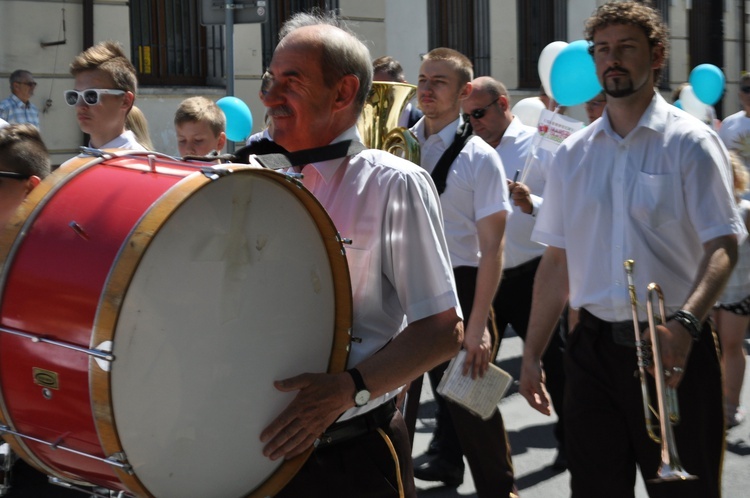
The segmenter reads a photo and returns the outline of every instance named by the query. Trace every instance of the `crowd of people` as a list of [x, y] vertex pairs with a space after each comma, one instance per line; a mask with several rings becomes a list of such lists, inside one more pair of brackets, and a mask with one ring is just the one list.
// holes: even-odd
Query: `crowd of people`
[[[419, 165], [383, 151], [361, 147], [356, 125], [374, 81], [406, 82], [399, 63], [388, 56], [376, 59], [336, 14], [297, 13], [284, 24], [259, 96], [266, 109], [268, 128], [248, 140], [248, 151], [270, 140], [288, 153], [317, 150], [316, 160], [292, 166], [347, 240], [355, 311], [347, 371], [336, 373], [306, 372], [275, 383], [278, 390], [297, 393], [290, 404], [258, 435], [270, 460], [293, 458], [314, 447], [311, 457], [277, 496], [416, 497], [415, 478], [457, 486], [463, 482], [465, 457], [479, 497], [517, 497], [512, 455], [500, 409], [486, 420], [437, 393], [437, 423], [424, 464], [412, 465], [413, 409], [425, 371], [435, 391], [449, 361], [463, 348], [466, 352], [463, 374], [479, 379], [495, 359], [508, 325], [525, 341], [519, 390], [533, 408], [548, 415], [556, 411], [557, 456], [552, 466], [570, 471], [573, 497], [632, 496], [638, 467], [650, 496], [719, 497], [725, 433], [745, 419], [739, 400], [745, 368], [744, 342], [750, 319], [750, 275], [748, 170], [750, 157], [750, 73], [740, 79], [741, 111], [725, 119], [718, 133], [668, 102], [655, 90], [670, 49], [667, 28], [657, 11], [639, 2], [613, 2], [599, 6], [584, 25], [602, 91], [585, 104], [589, 125], [567, 138], [554, 153], [537, 145], [538, 131], [513, 115], [510, 93], [502, 82], [488, 76], [474, 77], [471, 60], [451, 48], [439, 47], [422, 56], [415, 101], [403, 111], [400, 124], [410, 129], [422, 147]], [[82, 52], [70, 65], [75, 87], [64, 94], [92, 148], [153, 149], [143, 113], [135, 106], [137, 73], [117, 42], [103, 42]], [[30, 71], [17, 70], [10, 77], [12, 95], [0, 103], [0, 221], [5, 224], [26, 195], [50, 172], [49, 158], [39, 132], [38, 110], [29, 102], [36, 84]], [[663, 469], [663, 455], [644, 426], [638, 350], [658, 338], [666, 386], [677, 391], [681, 420], [673, 429], [685, 471], [700, 478], [655, 484]], [[212, 100], [196, 96], [183, 101], [173, 119], [181, 157], [206, 157], [220, 153], [226, 144], [226, 117]], [[640, 308], [651, 280], [661, 285], [668, 317], [651, 331]], [[630, 286], [622, 263], [633, 260], [635, 286]], [[644, 334], [637, 345], [635, 327]], [[348, 149], [327, 147], [344, 142]]]

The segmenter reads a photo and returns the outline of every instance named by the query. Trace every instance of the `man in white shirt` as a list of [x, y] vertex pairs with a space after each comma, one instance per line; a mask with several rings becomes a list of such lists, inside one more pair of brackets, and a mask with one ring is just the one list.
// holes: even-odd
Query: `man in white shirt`
[[[462, 338], [461, 318], [440, 216], [439, 200], [428, 174], [417, 166], [381, 150], [367, 150], [306, 165], [303, 182], [330, 215], [341, 235], [353, 242], [346, 248], [353, 293], [353, 339], [346, 373], [305, 373], [274, 383], [278, 390], [296, 393], [293, 401], [260, 434], [266, 456], [273, 460], [292, 458], [316, 446], [311, 457], [277, 497], [323, 496], [360, 497], [416, 497], [411, 461], [411, 447], [403, 419], [395, 407], [394, 398], [406, 383], [456, 354]], [[373, 82], [369, 50], [332, 14], [318, 15], [299, 13], [286, 22], [266, 75], [262, 99], [273, 127], [273, 140], [291, 153], [332, 144], [357, 140], [356, 123]]]
[[[530, 240], [536, 216], [543, 202], [542, 195], [551, 159], [551, 153], [533, 146], [534, 137], [538, 134], [536, 128], [522, 124], [520, 120], [512, 114], [510, 100], [506, 87], [500, 82], [490, 77], [484, 76], [472, 80], [472, 92], [462, 105], [464, 120], [471, 123], [475, 134], [482, 138], [498, 152], [505, 170], [506, 178], [515, 180], [509, 183], [509, 189], [514, 206], [513, 212], [509, 214], [506, 226], [503, 256], [503, 274], [493, 305], [500, 338], [509, 323], [520, 337], [525, 339], [531, 305], [534, 276], [546, 245]], [[564, 382], [563, 356], [564, 344], [560, 334], [554, 334], [543, 358], [552, 402], [559, 419], [554, 431], [558, 442], [558, 454], [553, 464], [554, 469], [564, 470], [566, 466], [564, 444], [564, 419], [562, 411]]]
[[[491, 147], [479, 137], [471, 137], [451, 162], [441, 159], [452, 144], [462, 136], [459, 130], [462, 121], [459, 115], [462, 101], [471, 93], [472, 66], [468, 58], [453, 49], [437, 48], [425, 55], [419, 73], [417, 97], [424, 116], [412, 129], [421, 145], [421, 166], [433, 175], [439, 190], [445, 185], [440, 197], [449, 250], [465, 320], [464, 348], [467, 352], [463, 374], [483, 375], [496, 353], [498, 340], [491, 304], [501, 277], [503, 241], [507, 214], [511, 209], [504, 171], [499, 157]], [[513, 496], [515, 490], [509, 445], [499, 410], [488, 420], [482, 420], [455, 403], [446, 402], [439, 412], [450, 414], [452, 425], [443, 425], [438, 455], [415, 469], [415, 477], [456, 486], [463, 480], [463, 453], [468, 458], [478, 497]], [[448, 364], [444, 364], [430, 371], [430, 379], [434, 390]], [[448, 439], [450, 426], [456, 429], [452, 440]]]
[[[654, 90], [668, 53], [668, 29], [657, 12], [639, 2], [612, 2], [599, 7], [585, 25], [599, 79], [607, 95], [607, 106], [601, 119], [565, 140], [556, 153], [532, 239], [548, 244], [538, 269], [529, 328], [523, 356], [520, 390], [534, 409], [549, 414], [541, 356], [566, 300], [581, 312], [578, 325], [567, 338], [565, 403], [566, 435], [572, 493], [574, 498], [601, 496], [633, 497], [636, 467], [640, 468], [650, 496], [719, 497], [724, 436], [721, 370], [711, 327], [705, 320], [721, 292], [737, 259], [737, 244], [747, 236], [732, 196], [727, 153], [715, 132], [667, 102]], [[647, 435], [636, 355], [633, 310], [623, 262], [634, 259], [634, 291], [644, 304], [648, 282], [659, 283], [665, 297], [666, 323], [657, 327], [667, 387], [676, 388], [682, 420], [674, 428], [674, 440], [685, 470], [699, 479], [661, 483], [650, 482], [662, 467], [662, 451]], [[642, 311], [636, 321], [647, 320]]]
[[746, 168], [750, 168], [750, 115], [747, 113], [750, 112], [750, 73], [745, 72], [741, 75], [739, 85], [739, 98], [742, 110], [727, 117], [723, 120], [718, 132], [720, 137], [723, 141], [727, 148], [736, 152], [742, 157]]
[[75, 107], [77, 120], [81, 131], [90, 135], [89, 147], [101, 149], [115, 148], [135, 150], [146, 150], [137, 140], [133, 132], [125, 128], [126, 117], [134, 103], [137, 90], [137, 79], [135, 69], [118, 44], [110, 41], [104, 41], [79, 54], [70, 65], [70, 71], [75, 79], [74, 89], [65, 92], [65, 98], [68, 105]]

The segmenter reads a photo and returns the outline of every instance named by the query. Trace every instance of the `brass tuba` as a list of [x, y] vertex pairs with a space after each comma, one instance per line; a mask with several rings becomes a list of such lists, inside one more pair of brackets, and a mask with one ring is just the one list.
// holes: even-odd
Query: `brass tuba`
[[420, 147], [416, 138], [408, 129], [398, 126], [399, 118], [410, 101], [416, 93], [416, 86], [404, 83], [382, 82], [374, 82], [358, 122], [357, 127], [365, 146], [372, 148], [381, 149], [418, 164], [420, 160]]

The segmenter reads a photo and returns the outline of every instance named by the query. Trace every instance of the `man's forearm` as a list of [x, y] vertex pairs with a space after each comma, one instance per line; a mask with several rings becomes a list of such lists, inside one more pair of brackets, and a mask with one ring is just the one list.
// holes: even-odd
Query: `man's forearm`
[[701, 321], [705, 319], [720, 296], [736, 263], [738, 250], [736, 235], [727, 235], [710, 240], [704, 244], [704, 254], [697, 275], [695, 284], [683, 307], [694, 315]]
[[380, 396], [413, 380], [425, 372], [455, 356], [463, 340], [463, 326], [454, 308], [412, 323], [382, 349], [361, 363], [357, 367], [373, 397]]

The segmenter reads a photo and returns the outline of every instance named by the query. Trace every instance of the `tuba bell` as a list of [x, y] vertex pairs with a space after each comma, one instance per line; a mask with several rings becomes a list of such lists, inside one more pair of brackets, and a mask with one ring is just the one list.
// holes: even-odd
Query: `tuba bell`
[[372, 88], [359, 119], [356, 125], [366, 147], [380, 149], [419, 164], [420, 158], [420, 147], [418, 141], [409, 130], [398, 125], [399, 118], [410, 101], [416, 93], [416, 86], [404, 83], [382, 82], [373, 82]]

